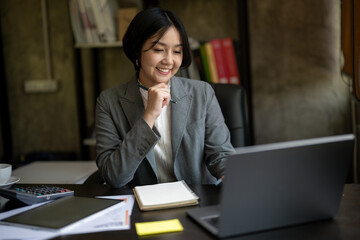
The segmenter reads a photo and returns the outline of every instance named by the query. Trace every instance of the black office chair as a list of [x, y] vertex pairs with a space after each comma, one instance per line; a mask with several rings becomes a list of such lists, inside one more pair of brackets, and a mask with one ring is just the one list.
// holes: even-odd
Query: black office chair
[[[234, 147], [238, 147], [245, 146], [249, 144], [248, 135], [248, 113], [246, 101], [246, 96], [244, 88], [242, 86], [229, 84], [210, 84], [214, 89], [217, 98], [225, 120], [225, 122], [229, 129], [231, 138], [231, 142]], [[100, 184], [105, 182], [98, 170], [88, 177], [84, 184]]]
[[249, 138], [248, 111], [247, 107], [246, 94], [245, 90], [242, 86], [238, 85], [228, 84], [214, 84], [213, 82], [212, 87], [213, 87], [225, 120], [225, 122], [229, 129], [231, 138], [231, 142], [234, 147], [240, 147], [250, 145]]
[[84, 182], [83, 184], [89, 185], [94, 184], [103, 184], [105, 181], [99, 171], [100, 170], [97, 170], [89, 176]]

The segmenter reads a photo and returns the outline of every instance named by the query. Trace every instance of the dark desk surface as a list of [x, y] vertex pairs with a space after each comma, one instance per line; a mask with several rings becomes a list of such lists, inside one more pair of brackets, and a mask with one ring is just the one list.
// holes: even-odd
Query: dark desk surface
[[[351, 184], [345, 186], [344, 196], [340, 208], [338, 215], [332, 220], [323, 221], [259, 233], [235, 237], [229, 239], [259, 240], [268, 239], [289, 239], [293, 240], [302, 239], [319, 239], [356, 240], [360, 239], [360, 185]], [[178, 218], [184, 227], [184, 231], [177, 233], [171, 233], [145, 238], [150, 239], [217, 239], [202, 228], [186, 215], [186, 210], [197, 207], [191, 207], [145, 212], [140, 211], [135, 201], [133, 212], [131, 218], [131, 229], [129, 230], [103, 232], [77, 235], [73, 235], [57, 237], [56, 239], [124, 239], [128, 240], [135, 239], [139, 239], [136, 233], [134, 223]], [[89, 197], [104, 195], [111, 195], [132, 194], [132, 191], [128, 189], [112, 189], [105, 185], [60, 185], [75, 190], [75, 195]], [[201, 186], [190, 186], [193, 190], [200, 198], [200, 206], [214, 205], [219, 203], [219, 196], [220, 188], [210, 185], [205, 185]]]

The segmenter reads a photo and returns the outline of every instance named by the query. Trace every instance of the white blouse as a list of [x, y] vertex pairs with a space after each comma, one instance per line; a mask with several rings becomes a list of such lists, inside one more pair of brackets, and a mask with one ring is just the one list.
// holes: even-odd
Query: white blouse
[[[157, 143], [154, 148], [154, 152], [157, 170], [158, 181], [161, 183], [166, 182], [177, 181], [174, 172], [174, 162], [172, 154], [171, 131], [171, 103], [164, 107], [160, 115], [156, 120], [154, 125], [160, 134], [160, 139]], [[148, 99], [148, 91], [140, 88], [140, 91], [144, 105], [146, 110]]]

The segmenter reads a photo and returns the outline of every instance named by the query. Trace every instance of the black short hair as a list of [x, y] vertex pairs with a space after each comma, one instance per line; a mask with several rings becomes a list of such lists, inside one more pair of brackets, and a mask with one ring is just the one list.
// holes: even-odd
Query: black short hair
[[170, 27], [174, 26], [178, 30], [182, 42], [183, 56], [182, 63], [180, 67], [188, 67], [191, 63], [191, 52], [189, 44], [187, 35], [184, 27], [180, 19], [171, 11], [163, 9], [156, 7], [146, 9], [138, 13], [131, 22], [123, 38], [123, 48], [126, 55], [133, 64], [135, 68], [137, 74], [139, 74], [140, 66], [141, 49], [142, 49], [144, 43], [150, 38], [157, 34], [159, 40], [163, 35]]

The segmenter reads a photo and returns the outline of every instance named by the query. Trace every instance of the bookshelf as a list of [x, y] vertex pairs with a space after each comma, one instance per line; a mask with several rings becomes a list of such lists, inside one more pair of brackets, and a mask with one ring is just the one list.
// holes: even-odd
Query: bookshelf
[[[118, 41], [116, 42], [80, 43], [74, 43], [75, 54], [76, 56], [77, 68], [76, 72], [78, 81], [77, 88], [79, 116], [83, 116], [79, 120], [80, 132], [81, 144], [84, 146], [82, 151], [87, 151], [86, 146], [93, 145], [94, 141], [88, 138], [88, 133], [86, 117], [86, 110], [84, 98], [85, 97], [83, 83], [84, 80], [81, 57], [81, 51], [85, 49], [91, 51], [92, 55], [93, 67], [91, 70], [93, 73], [94, 96], [98, 96], [100, 92], [100, 81], [101, 75], [98, 68], [98, 54], [105, 49], [112, 48], [122, 48], [122, 43]], [[238, 48], [237, 50], [240, 51], [238, 67], [242, 84], [246, 90], [247, 94], [247, 98], [249, 115], [249, 125], [250, 129], [247, 143], [253, 144], [253, 132], [252, 115], [251, 84], [249, 42], [248, 37], [248, 27], [247, 4], [247, 0], [234, 1], [236, 0], [230, 2], [232, 7], [237, 13], [237, 18], [233, 19], [238, 23], [233, 25], [237, 32], [236, 36], [228, 36], [237, 40]], [[142, 8], [146, 8], [152, 6], [158, 6], [173, 10], [171, 5], [176, 5], [181, 3], [162, 1], [142, 1]], [[195, 12], [199, 10], [200, 3], [194, 3], [190, 1], [186, 1], [189, 3], [194, 4]], [[190, 18], [196, 14], [188, 14], [193, 11], [191, 9], [187, 9], [188, 13], [185, 18]], [[215, 38], [219, 34], [218, 38], [228, 37], [215, 32]], [[225, 23], [220, 22], [218, 28], [219, 29]], [[212, 18], [212, 16], [201, 16], [203, 17]], [[217, 3], [220, 4], [230, 4], [227, 2], [225, 3]], [[184, 16], [179, 17], [184, 21]]]
[[[122, 43], [117, 35], [116, 16], [120, 8], [125, 9], [142, 9], [141, 4], [139, 0], [133, 0], [129, 3], [125, 5], [121, 1], [115, 0], [111, 0], [100, 2], [96, 0], [68, 0], [68, 6], [72, 31], [74, 39], [75, 73], [75, 78], [77, 79], [76, 86], [77, 105], [79, 120], [79, 135], [81, 150], [81, 159], [90, 159], [91, 151], [90, 147], [95, 146], [95, 142], [91, 135], [91, 122], [93, 122], [89, 113], [89, 108], [95, 108], [96, 100], [101, 90], [101, 80], [102, 76], [100, 56], [106, 49], [113, 48], [122, 48]], [[113, 27], [105, 33], [105, 38], [101, 33], [100, 25]], [[91, 76], [92, 94], [86, 87], [89, 81], [89, 70]], [[101, 15], [95, 16], [95, 9], [102, 9]], [[93, 103], [89, 104], [89, 96], [94, 98]], [[84, 59], [84, 52], [88, 53], [90, 57]], [[97, 5], [102, 4], [101, 8]], [[109, 36], [108, 32], [112, 33]]]

